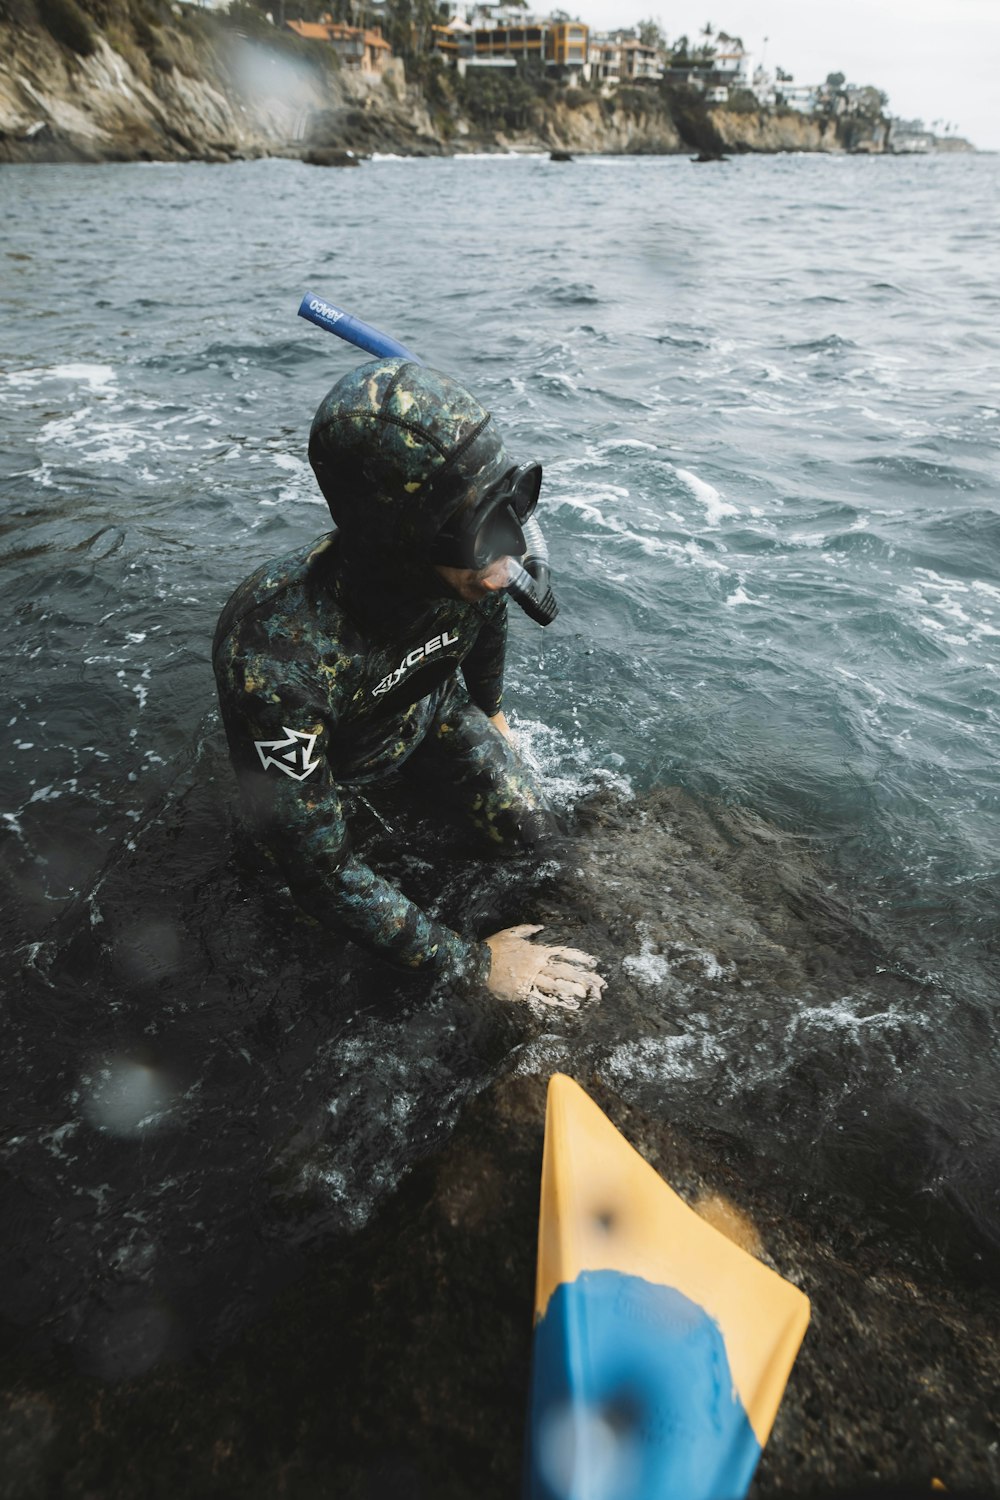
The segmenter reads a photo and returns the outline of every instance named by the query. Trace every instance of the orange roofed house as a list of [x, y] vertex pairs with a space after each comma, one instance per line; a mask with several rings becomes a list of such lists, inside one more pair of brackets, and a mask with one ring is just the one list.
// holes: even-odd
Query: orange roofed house
[[331, 45], [346, 66], [368, 73], [381, 73], [392, 56], [391, 48], [378, 30], [364, 29], [333, 21], [329, 14], [317, 22], [289, 20], [285, 24], [303, 39], [323, 41]]

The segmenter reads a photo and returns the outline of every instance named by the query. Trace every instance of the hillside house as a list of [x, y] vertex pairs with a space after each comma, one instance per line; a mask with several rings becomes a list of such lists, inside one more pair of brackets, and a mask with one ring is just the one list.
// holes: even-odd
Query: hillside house
[[623, 83], [661, 80], [664, 74], [665, 57], [659, 49], [645, 45], [630, 31], [593, 34], [588, 49], [588, 75], [591, 80], [610, 87]]
[[663, 77], [665, 59], [659, 49], [644, 44], [634, 37], [622, 40], [621, 44], [622, 68], [621, 77], [624, 82], [657, 81]]
[[586, 67], [589, 30], [583, 23], [546, 20], [519, 11], [515, 19], [497, 19], [489, 13], [503, 13], [507, 7], [483, 6], [472, 12], [467, 20], [456, 14], [448, 22], [434, 27], [432, 49], [464, 72], [470, 67], [514, 68], [519, 61], [534, 61], [546, 69], [566, 73], [582, 73]]
[[334, 21], [327, 14], [318, 22], [287, 20], [285, 25], [297, 35], [306, 39], [326, 42], [334, 49], [344, 66], [369, 75], [381, 75], [392, 57], [392, 51], [379, 30], [356, 27]]

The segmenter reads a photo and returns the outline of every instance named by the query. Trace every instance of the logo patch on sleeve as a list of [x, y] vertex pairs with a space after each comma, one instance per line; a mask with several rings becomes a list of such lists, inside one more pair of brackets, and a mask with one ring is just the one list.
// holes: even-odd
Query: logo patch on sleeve
[[296, 731], [282, 725], [286, 738], [282, 740], [260, 741], [254, 742], [264, 770], [272, 766], [297, 781], [303, 781], [321, 766], [321, 760], [312, 758], [318, 734]]
[[411, 671], [421, 662], [443, 648], [456, 644], [460, 636], [451, 634], [446, 630], [425, 643], [411, 650], [401, 661], [398, 667], [384, 677], [372, 690], [372, 696], [377, 697], [390, 691]]

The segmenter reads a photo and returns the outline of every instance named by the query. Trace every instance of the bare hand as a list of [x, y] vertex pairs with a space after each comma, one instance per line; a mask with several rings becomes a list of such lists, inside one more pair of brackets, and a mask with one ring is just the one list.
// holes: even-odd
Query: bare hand
[[552, 947], [527, 941], [542, 930], [542, 926], [526, 924], [505, 929], [486, 939], [492, 955], [492, 966], [486, 982], [489, 990], [501, 998], [512, 1000], [528, 1000], [575, 1011], [584, 999], [599, 1000], [606, 981], [594, 971], [598, 960], [580, 950], [564, 947]]
[[489, 721], [508, 742], [515, 746], [514, 739], [505, 715], [501, 710], [495, 715], [490, 717]]

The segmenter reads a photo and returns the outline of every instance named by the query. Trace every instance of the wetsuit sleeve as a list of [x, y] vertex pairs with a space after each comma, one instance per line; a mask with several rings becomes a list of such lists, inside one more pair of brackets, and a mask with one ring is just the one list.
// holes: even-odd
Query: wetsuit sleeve
[[341, 798], [326, 755], [327, 729], [322, 719], [303, 711], [301, 704], [244, 699], [239, 714], [225, 713], [227, 729], [247, 811], [300, 908], [323, 925], [336, 925], [355, 941], [399, 969], [424, 972], [465, 987], [485, 982], [491, 963], [487, 945], [469, 942], [430, 917], [353, 853]]
[[507, 611], [506, 598], [497, 601], [496, 611], [484, 623], [475, 644], [462, 663], [462, 673], [472, 701], [490, 718], [499, 713], [502, 705], [507, 631]]

